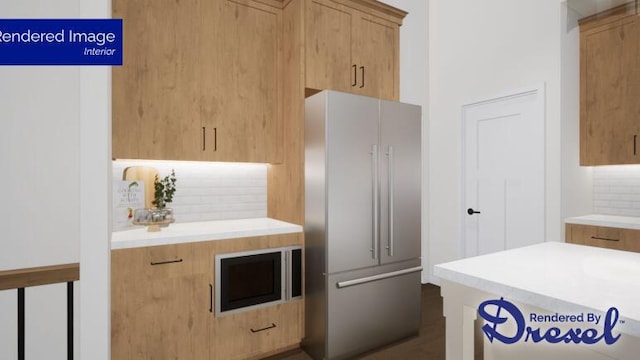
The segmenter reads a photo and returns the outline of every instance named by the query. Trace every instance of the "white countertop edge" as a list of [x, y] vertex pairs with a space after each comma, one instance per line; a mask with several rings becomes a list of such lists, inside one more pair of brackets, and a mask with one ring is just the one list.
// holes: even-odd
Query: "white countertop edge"
[[147, 232], [145, 227], [122, 231], [112, 232], [111, 250], [177, 244], [184, 243], [210, 241], [249, 237], [301, 233], [303, 230], [302, 226], [278, 220], [267, 218], [258, 218], [256, 219], [244, 219], [212, 221], [193, 223], [182, 223], [172, 224], [159, 232]]
[[[455, 271], [442, 266], [446, 264], [434, 265], [434, 275], [442, 280], [446, 280], [488, 293], [504, 297], [509, 300], [513, 300], [526, 305], [534, 306], [547, 311], [561, 313], [573, 313], [583, 311], [593, 311], [604, 313], [609, 309], [601, 309], [576, 302], [567, 301], [551, 296], [526, 290], [512, 285], [508, 285]], [[624, 333], [640, 338], [640, 321], [620, 315], [620, 320], [625, 320]]]
[[[606, 313], [607, 309], [598, 309], [581, 304], [570, 302], [541, 294], [479, 278], [466, 274], [461, 274], [451, 270], [439, 267], [437, 264], [434, 268], [434, 275], [442, 280], [446, 280], [460, 284], [485, 292], [504, 297], [508, 299], [555, 313], [571, 313], [595, 311], [601, 313]], [[620, 320], [625, 320], [624, 329], [624, 333], [640, 338], [640, 322], [633, 319], [627, 318], [621, 315]]]
[[530, 291], [510, 285], [503, 284], [466, 274], [461, 274], [452, 270], [440, 267], [436, 265], [433, 274], [442, 280], [446, 280], [457, 283], [482, 291], [500, 296], [529, 305], [535, 306], [548, 311], [563, 313], [576, 312], [576, 305], [586, 311], [606, 312], [609, 308], [603, 309], [598, 309], [585, 305], [563, 300], [546, 295]]
[[582, 216], [565, 218], [565, 223], [570, 224], [597, 226], [640, 230], [640, 217], [609, 215], [594, 214]]

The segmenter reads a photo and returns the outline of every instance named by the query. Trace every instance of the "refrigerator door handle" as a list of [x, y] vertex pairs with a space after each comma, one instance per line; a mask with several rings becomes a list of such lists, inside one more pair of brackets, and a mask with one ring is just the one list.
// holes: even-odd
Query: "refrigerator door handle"
[[378, 206], [379, 202], [378, 195], [378, 148], [377, 144], [373, 144], [371, 152], [372, 158], [372, 196], [373, 204], [372, 219], [373, 227], [372, 246], [370, 250], [372, 253], [372, 258], [377, 260], [378, 244], [378, 240], [379, 236], [378, 232], [379, 226], [378, 222], [379, 218], [378, 213], [379, 213]]
[[367, 277], [350, 280], [338, 282], [335, 284], [338, 289], [362, 284], [370, 282], [408, 274], [417, 272], [422, 271], [422, 266], [419, 266], [411, 268], [375, 275]]
[[393, 150], [393, 146], [389, 146], [386, 154], [388, 157], [388, 213], [389, 220], [388, 229], [389, 232], [388, 237], [388, 255], [393, 258], [394, 254], [394, 165]]

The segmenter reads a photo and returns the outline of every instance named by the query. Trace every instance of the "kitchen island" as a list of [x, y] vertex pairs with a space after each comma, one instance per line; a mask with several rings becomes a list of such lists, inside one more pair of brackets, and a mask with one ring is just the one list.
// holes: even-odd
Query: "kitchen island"
[[[637, 359], [640, 352], [640, 254], [565, 243], [549, 242], [461, 260], [435, 266], [435, 275], [441, 279], [441, 292], [444, 299], [444, 314], [446, 318], [446, 348], [447, 360], [474, 359], [474, 341], [485, 359]], [[503, 324], [499, 321], [489, 324], [488, 320], [507, 319]], [[500, 336], [507, 341], [511, 345], [500, 341]], [[520, 322], [516, 319], [520, 310]]]

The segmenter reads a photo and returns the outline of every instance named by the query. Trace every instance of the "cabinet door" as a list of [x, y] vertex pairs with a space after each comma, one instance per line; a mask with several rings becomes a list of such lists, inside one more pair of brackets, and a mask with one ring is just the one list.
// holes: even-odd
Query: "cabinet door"
[[640, 95], [640, 72], [638, 64], [640, 53], [640, 22], [631, 18], [621, 20], [583, 32], [581, 38], [581, 165], [627, 164], [640, 162], [640, 143], [637, 118], [640, 114], [640, 105], [637, 100]]
[[421, 108], [418, 106], [389, 101], [380, 101], [380, 127], [381, 131], [380, 156], [380, 175], [381, 200], [380, 215], [381, 221], [380, 234], [381, 257], [382, 263], [390, 263], [417, 258], [421, 256], [421, 153]]
[[212, 45], [214, 41], [221, 41], [221, 45], [202, 57], [204, 77], [202, 86], [204, 96], [210, 96], [204, 102], [202, 115], [204, 127], [206, 131], [206, 147], [205, 158], [209, 160], [263, 162], [278, 162], [281, 156], [281, 86], [282, 76], [280, 56], [281, 52], [281, 32], [282, 22], [280, 10], [255, 2], [238, 2], [226, 0], [222, 2], [222, 26], [210, 40]]
[[124, 19], [124, 66], [113, 68], [113, 158], [196, 160], [200, 157], [201, 137], [199, 96], [199, 67], [192, 65], [198, 62], [199, 31], [195, 20], [199, 14], [199, 0], [189, 0], [178, 2], [171, 0], [113, 0], [113, 17]]
[[352, 30], [353, 16], [345, 7], [332, 2], [319, 0], [307, 1], [306, 14], [306, 39], [305, 43], [306, 55], [306, 87], [321, 90], [329, 89], [352, 93], [356, 82], [351, 54]]
[[212, 268], [207, 245], [184, 244], [112, 251], [112, 359], [207, 359], [209, 355], [208, 320], [210, 316], [210, 273]]
[[398, 26], [380, 19], [354, 10], [354, 14], [361, 14], [356, 16], [352, 33], [352, 58], [357, 67], [356, 72], [358, 85], [354, 88], [356, 93], [372, 97], [395, 100], [399, 97], [397, 93], [398, 83], [398, 48], [399, 31]]

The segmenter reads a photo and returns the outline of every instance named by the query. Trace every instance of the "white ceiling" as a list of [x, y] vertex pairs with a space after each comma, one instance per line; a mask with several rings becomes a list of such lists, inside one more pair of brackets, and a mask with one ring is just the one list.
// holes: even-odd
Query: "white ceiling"
[[567, 0], [567, 6], [575, 11], [579, 14], [579, 18], [581, 18], [592, 15], [605, 10], [624, 4], [628, 2], [634, 2], [629, 0]]

